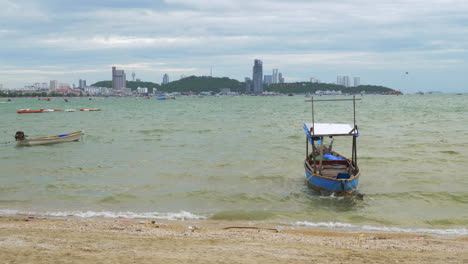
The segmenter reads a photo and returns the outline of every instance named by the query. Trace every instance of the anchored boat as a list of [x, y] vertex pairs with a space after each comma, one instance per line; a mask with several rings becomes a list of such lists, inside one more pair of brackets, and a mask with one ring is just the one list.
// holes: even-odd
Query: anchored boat
[[[361, 99], [333, 99], [315, 100], [312, 96], [312, 100], [305, 101], [312, 103], [312, 123], [306, 123], [302, 126], [306, 133], [306, 158], [304, 162], [306, 180], [308, 187], [317, 190], [323, 195], [329, 195], [333, 194], [340, 195], [360, 195], [357, 191], [359, 181], [360, 173], [357, 163], [357, 151], [356, 140], [359, 134], [355, 116], [355, 101]], [[314, 102], [323, 102], [326, 101], [353, 101], [353, 106], [354, 124], [316, 123], [314, 119]], [[334, 137], [349, 137], [352, 141], [352, 157], [348, 158], [332, 150], [333, 141]], [[309, 154], [309, 144], [312, 148]], [[329, 143], [325, 143], [328, 139]]]
[[25, 146], [45, 145], [50, 144], [62, 143], [64, 142], [79, 141], [84, 133], [84, 131], [79, 131], [71, 133], [52, 136], [46, 137], [37, 137], [29, 138], [29, 137], [25, 135], [23, 131], [19, 131], [15, 133], [15, 138], [18, 143], [18, 145]]

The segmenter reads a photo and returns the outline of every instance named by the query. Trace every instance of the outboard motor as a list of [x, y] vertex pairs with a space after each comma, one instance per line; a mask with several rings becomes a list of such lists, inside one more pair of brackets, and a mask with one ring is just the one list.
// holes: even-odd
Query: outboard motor
[[15, 139], [16, 141], [20, 140], [24, 140], [25, 139], [25, 135], [23, 131], [17, 131], [15, 135]]

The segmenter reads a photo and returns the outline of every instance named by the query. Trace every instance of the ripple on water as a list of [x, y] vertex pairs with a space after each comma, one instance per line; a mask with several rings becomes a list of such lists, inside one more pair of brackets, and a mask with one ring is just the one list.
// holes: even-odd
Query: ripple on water
[[99, 203], [112, 203], [110, 204], [120, 203], [125, 201], [126, 202], [130, 200], [136, 200], [138, 197], [135, 195], [128, 193], [118, 193], [120, 194], [116, 194], [110, 195], [98, 200]]
[[238, 220], [245, 221], [255, 221], [264, 220], [275, 217], [275, 213], [268, 211], [251, 211], [238, 210], [234, 211], [226, 211], [218, 212], [212, 215], [209, 219], [216, 220], [225, 220], [234, 221]]

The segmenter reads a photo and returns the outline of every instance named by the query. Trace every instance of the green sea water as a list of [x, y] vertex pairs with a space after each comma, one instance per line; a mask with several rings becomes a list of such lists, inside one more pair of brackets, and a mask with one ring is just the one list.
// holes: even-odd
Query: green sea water
[[[361, 171], [359, 190], [365, 195], [363, 199], [351, 198], [324, 197], [307, 188], [304, 175], [305, 141], [302, 124], [311, 121], [311, 106], [303, 96], [255, 97], [250, 96], [193, 98], [180, 96], [175, 100], [124, 98], [73, 98], [67, 103], [58, 98], [51, 101], [39, 101], [35, 99], [15, 99], [10, 103], [0, 103], [0, 214], [31, 214], [55, 216], [82, 216], [206, 219], [252, 221], [333, 228], [359, 228], [381, 230], [435, 230], [440, 233], [467, 234], [468, 216], [468, 95], [438, 95], [393, 96], [365, 95], [356, 104], [356, 115], [360, 133], [358, 140], [358, 161]], [[45, 136], [85, 130], [82, 141], [47, 146], [19, 147], [10, 142], [18, 129], [30, 136]], [[315, 104], [315, 122], [353, 123], [352, 102], [329, 102]], [[16, 114], [17, 110], [24, 108], [80, 109], [89, 107], [102, 108], [101, 112], [55, 112], [35, 114]], [[334, 150], [350, 155], [350, 142], [344, 139], [335, 139]]]

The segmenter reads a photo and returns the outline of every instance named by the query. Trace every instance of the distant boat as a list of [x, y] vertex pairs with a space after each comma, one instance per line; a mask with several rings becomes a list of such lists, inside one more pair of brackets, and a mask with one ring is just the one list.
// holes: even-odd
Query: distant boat
[[21, 131], [17, 131], [19, 132], [16, 132], [15, 138], [18, 143], [18, 145], [23, 146], [28, 146], [43, 145], [60, 143], [67, 142], [75, 141], [79, 141], [84, 133], [84, 131], [79, 131], [71, 133], [52, 136], [46, 137], [38, 137], [30, 138], [27, 136], [23, 134], [25, 133]]
[[68, 112], [76, 112], [76, 109], [66, 109], [63, 111]]
[[57, 109], [39, 109], [43, 112], [50, 112], [61, 111], [63, 110]]
[[404, 94], [400, 91], [388, 91], [381, 94], [385, 95], [400, 95]]
[[83, 108], [85, 109], [80, 109], [80, 111], [101, 111], [101, 109], [97, 108]]
[[27, 113], [35, 113], [52, 112], [61, 111], [63, 110], [57, 109], [44, 109], [36, 110], [24, 109], [20, 109], [20, 110], [16, 112], [20, 114]]
[[[306, 180], [309, 188], [320, 191], [322, 195], [328, 195], [332, 194], [341, 195], [353, 195], [358, 194], [357, 189], [360, 175], [360, 171], [357, 162], [356, 140], [359, 135], [358, 129], [356, 124], [347, 124], [325, 123], [316, 123], [314, 119], [314, 102], [329, 101], [352, 101], [355, 106], [355, 101], [361, 99], [336, 99], [314, 100], [312, 96], [312, 100], [306, 102], [312, 102], [312, 123], [305, 123], [302, 128], [305, 130], [307, 139], [306, 144], [306, 158], [304, 162]], [[332, 150], [333, 137], [351, 137], [352, 141], [352, 158], [350, 159]], [[331, 138], [331, 141], [327, 146], [324, 141]], [[309, 144], [312, 150], [309, 154]]]

